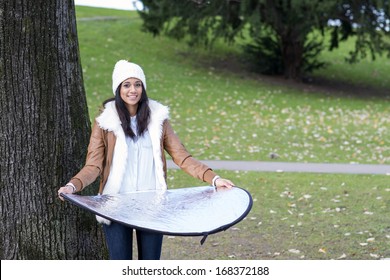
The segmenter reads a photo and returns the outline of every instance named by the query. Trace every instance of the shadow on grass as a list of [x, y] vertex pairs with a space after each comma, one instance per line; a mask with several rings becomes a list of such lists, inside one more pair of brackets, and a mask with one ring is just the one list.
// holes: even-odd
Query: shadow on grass
[[240, 76], [239, 77], [257, 80], [270, 85], [290, 88], [307, 93], [310, 92], [336, 97], [349, 98], [355, 98], [367, 100], [372, 99], [377, 99], [390, 100], [390, 89], [378, 86], [379, 87], [359, 84], [358, 81], [354, 83], [334, 78], [331, 79], [320, 75], [307, 75], [300, 81], [288, 79], [281, 75], [277, 76], [264, 75], [259, 73], [254, 72], [250, 62], [248, 62], [238, 55], [229, 54], [229, 57], [220, 57], [211, 55], [209, 56], [195, 55], [186, 51], [179, 51], [177, 55], [188, 58], [192, 56], [195, 58], [194, 61], [196, 67], [209, 69], [210, 68], [222, 73], [227, 73]]

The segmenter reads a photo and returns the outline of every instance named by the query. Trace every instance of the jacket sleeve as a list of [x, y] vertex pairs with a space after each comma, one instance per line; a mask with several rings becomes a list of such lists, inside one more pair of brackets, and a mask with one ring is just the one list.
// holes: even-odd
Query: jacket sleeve
[[163, 140], [164, 148], [172, 158], [175, 164], [177, 165], [188, 174], [195, 178], [211, 184], [213, 179], [216, 174], [211, 168], [192, 157], [181, 142], [180, 140], [173, 130], [168, 120], [164, 121], [164, 127]]
[[84, 167], [70, 180], [76, 187], [78, 192], [90, 184], [94, 182], [101, 173], [103, 169], [103, 166], [105, 155], [104, 131], [100, 128], [96, 121], [95, 121], [93, 126], [89, 144], [87, 154], [86, 161]]

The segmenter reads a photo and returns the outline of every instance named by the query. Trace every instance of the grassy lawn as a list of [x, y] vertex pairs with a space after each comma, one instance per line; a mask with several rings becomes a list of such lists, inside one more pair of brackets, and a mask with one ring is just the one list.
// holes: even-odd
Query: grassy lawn
[[[95, 117], [103, 101], [113, 96], [111, 89], [111, 76], [114, 63], [120, 59], [129, 59], [143, 67], [147, 77], [148, 96], [170, 106], [172, 125], [190, 152], [198, 159], [245, 160], [268, 161], [270, 153], [278, 153], [277, 161], [302, 162], [321, 162], [389, 164], [390, 154], [390, 114], [389, 97], [390, 81], [386, 78], [390, 68], [388, 60], [380, 59], [374, 62], [364, 61], [354, 66], [346, 65], [337, 53], [324, 53], [324, 58], [332, 64], [329, 68], [315, 73], [311, 84], [295, 84], [279, 78], [266, 77], [251, 73], [238, 61], [237, 48], [217, 45], [212, 52], [188, 47], [185, 43], [162, 37], [155, 38], [140, 31], [141, 21], [136, 13], [96, 8], [77, 7], [78, 31], [85, 86], [91, 120]], [[198, 238], [166, 238], [162, 258], [179, 259], [366, 259], [390, 258], [390, 218], [388, 214], [390, 205], [389, 176], [335, 175], [218, 171], [252, 193], [255, 203], [247, 219], [225, 232], [210, 236], [204, 245], [200, 247]], [[169, 170], [169, 187], [195, 186], [201, 183], [176, 170]], [[102, 21], [103, 16], [112, 17]]]
[[[390, 188], [388, 177], [384, 176], [281, 173], [237, 172], [233, 174], [225, 171], [222, 175], [233, 177], [235, 182], [238, 186], [243, 186], [252, 194], [254, 202], [253, 207], [246, 219], [224, 232], [209, 236], [206, 242], [201, 246], [199, 237], [165, 237], [163, 258], [168, 259], [352, 259], [369, 259], [390, 258], [390, 218], [388, 214], [390, 205]], [[188, 184], [197, 185], [197, 182], [178, 170], [171, 170], [169, 180], [171, 187], [180, 187]]]
[[[234, 56], [232, 48], [223, 48], [218, 45], [213, 53], [207, 53], [202, 49], [190, 48], [183, 43], [163, 37], [153, 37], [140, 31], [141, 21], [134, 12], [114, 11], [110, 14], [110, 10], [78, 7], [78, 28], [85, 84], [87, 93], [91, 119], [96, 115], [102, 102], [112, 96], [111, 87], [111, 77], [113, 65], [117, 60], [125, 58], [141, 64], [146, 72], [149, 96], [170, 106], [172, 123], [175, 129], [193, 155], [199, 159], [246, 160], [269, 160], [269, 153], [277, 153], [280, 161], [303, 162], [384, 163], [389, 161], [390, 153], [390, 117], [389, 98], [354, 97], [347, 91], [342, 94], [337, 94], [328, 87], [320, 87], [308, 84], [298, 85], [249, 73], [245, 68], [227, 60], [229, 55]], [[375, 63], [384, 71], [378, 71], [383, 75], [388, 72], [384, 69], [389, 62], [382, 60]], [[98, 20], [103, 15], [117, 16], [116, 20]], [[343, 65], [344, 73], [350, 76], [349, 65]], [[370, 76], [371, 70], [367, 70], [367, 84], [371, 83]], [[365, 65], [360, 67], [359, 73], [364, 76]], [[384, 78], [387, 87], [390, 89], [390, 82]], [[87, 16], [98, 18], [86, 21]]]

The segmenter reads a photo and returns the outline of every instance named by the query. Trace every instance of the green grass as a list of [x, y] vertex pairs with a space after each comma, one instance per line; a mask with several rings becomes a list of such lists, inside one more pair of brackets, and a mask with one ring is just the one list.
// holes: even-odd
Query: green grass
[[[170, 106], [172, 125], [192, 155], [199, 159], [244, 160], [270, 160], [270, 152], [279, 154], [278, 160], [292, 162], [389, 163], [390, 151], [390, 113], [389, 98], [374, 93], [390, 89], [387, 60], [379, 60], [372, 62], [364, 61], [353, 67], [343, 62], [339, 53], [323, 53], [324, 58], [331, 62], [330, 68], [314, 74], [314, 78], [329, 81], [323, 86], [316, 84], [296, 84], [277, 78], [264, 77], [249, 72], [237, 57], [237, 47], [218, 44], [211, 53], [201, 48], [190, 48], [184, 43], [164, 37], [155, 38], [140, 31], [141, 21], [136, 13], [96, 8], [77, 7], [78, 31], [85, 86], [91, 120], [95, 117], [103, 101], [113, 96], [111, 88], [111, 77], [113, 66], [118, 59], [130, 59], [143, 67], [147, 77], [148, 96]], [[390, 187], [387, 176], [336, 175], [218, 171], [251, 192], [255, 200], [253, 208], [247, 219], [228, 231], [210, 236], [204, 246], [200, 246], [198, 238], [166, 238], [162, 258], [181, 259], [301, 259], [366, 259], [389, 258], [390, 232], [389, 225]], [[168, 181], [170, 187], [194, 186], [202, 184], [180, 171], [170, 169]], [[116, 18], [102, 21], [103, 16]], [[372, 75], [374, 68], [379, 75]]]

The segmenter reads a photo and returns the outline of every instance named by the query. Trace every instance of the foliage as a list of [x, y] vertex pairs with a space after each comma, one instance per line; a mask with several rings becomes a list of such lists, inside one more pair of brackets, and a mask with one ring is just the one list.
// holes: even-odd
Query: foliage
[[[243, 49], [255, 56], [255, 61], [262, 73], [277, 74], [283, 73], [287, 78], [300, 78], [303, 74], [325, 66], [326, 65], [316, 59], [323, 48], [323, 39], [309, 36], [312, 32], [319, 31], [324, 37], [327, 30], [331, 28], [330, 50], [338, 47], [339, 43], [353, 36], [357, 37], [355, 48], [350, 54], [348, 60], [353, 63], [370, 54], [374, 60], [376, 55], [386, 51], [390, 56], [390, 45], [383, 36], [389, 34], [390, 30], [389, 15], [390, 9], [388, 0], [343, 1], [337, 0], [330, 1], [316, 0], [281, 0], [277, 1], [265, 0], [217, 0], [213, 1], [197, 0], [174, 1], [170, 0], [143, 0], [145, 8], [140, 14], [143, 20], [143, 29], [155, 35], [164, 33], [177, 39], [187, 39], [191, 45], [203, 43], [207, 46], [211, 45], [218, 38], [222, 38], [228, 42], [244, 41], [248, 46]], [[333, 27], [329, 27], [330, 20], [334, 23]]]
[[[147, 76], [149, 97], [160, 101], [169, 106], [173, 127], [194, 156], [201, 159], [226, 160], [269, 160], [269, 153], [276, 153], [280, 156], [276, 160], [294, 162], [385, 163], [389, 161], [389, 109], [388, 103], [390, 82], [388, 77], [389, 61], [383, 59], [373, 62], [365, 60], [351, 67], [340, 58], [353, 47], [354, 41], [349, 39], [346, 43], [349, 48], [342, 47], [339, 54], [325, 50], [321, 57], [329, 63], [329, 71], [316, 75], [316, 79], [329, 79], [329, 85], [321, 87], [289, 82], [283, 79], [268, 80], [261, 76], [254, 75], [244, 70], [241, 64], [235, 65], [233, 46], [229, 48], [217, 42], [213, 51], [209, 52], [200, 47], [189, 47], [185, 44], [166, 37], [153, 38], [150, 34], [140, 32], [141, 20], [132, 13], [122, 11], [115, 20], [79, 20], [78, 25], [81, 53], [85, 84], [91, 116], [95, 116], [104, 100], [113, 96], [110, 88], [112, 68], [116, 60], [126, 58], [142, 65]], [[375, 94], [387, 91], [387, 98], [375, 98]], [[78, 15], [84, 10], [79, 8]]]
[[[246, 44], [243, 48], [245, 56], [247, 61], [254, 61], [257, 63], [251, 63], [253, 69], [257, 72], [269, 75], [279, 75], [285, 72], [285, 64], [283, 60], [283, 56], [278, 38], [272, 35], [273, 34], [265, 35], [258, 34], [253, 36], [254, 42]], [[319, 53], [324, 49], [323, 40], [318, 40], [317, 37], [308, 41], [303, 45], [302, 62], [303, 73], [311, 73], [326, 66], [326, 63], [318, 60]]]

